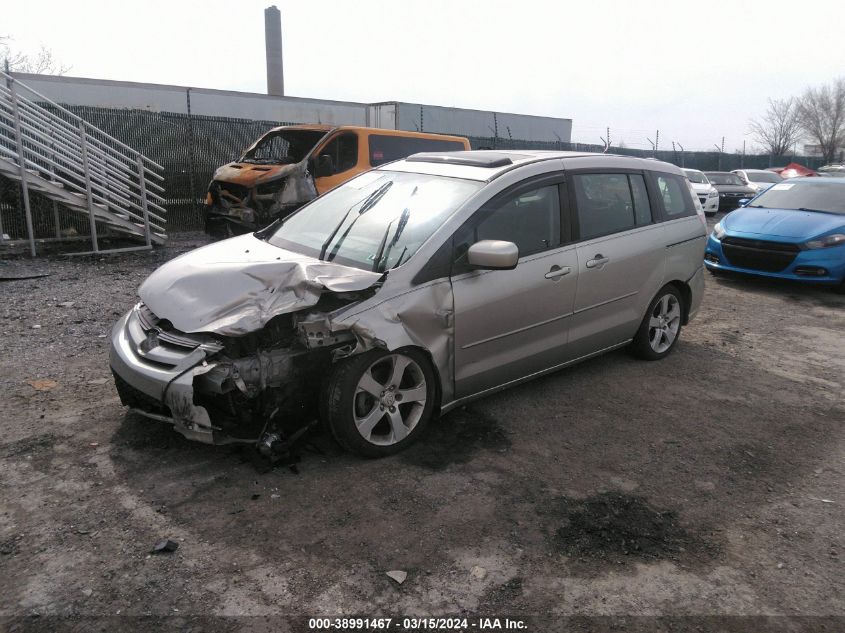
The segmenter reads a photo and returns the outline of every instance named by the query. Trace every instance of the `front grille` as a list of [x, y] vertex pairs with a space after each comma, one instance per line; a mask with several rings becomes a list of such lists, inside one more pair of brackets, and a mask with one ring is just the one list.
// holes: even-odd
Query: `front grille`
[[249, 188], [245, 186], [233, 183], [220, 181], [214, 181], [212, 187], [216, 189], [225, 198], [231, 202], [241, 202], [246, 198], [249, 192]]
[[121, 378], [118, 374], [112, 371], [114, 377], [116, 389], [123, 405], [159, 415], [171, 416], [169, 409], [163, 404], [154, 398], [140, 391]]
[[730, 263], [737, 267], [768, 272], [781, 272], [793, 262], [799, 251], [798, 245], [793, 244], [769, 241], [748, 239], [725, 236], [721, 241], [723, 253]]
[[138, 310], [138, 315], [141, 326], [145, 333], [157, 329], [158, 342], [193, 350], [203, 343], [209, 351], [219, 351], [224, 346], [213, 340], [209, 336], [183, 333], [173, 328], [169, 321], [159, 319], [146, 304], [141, 303]]

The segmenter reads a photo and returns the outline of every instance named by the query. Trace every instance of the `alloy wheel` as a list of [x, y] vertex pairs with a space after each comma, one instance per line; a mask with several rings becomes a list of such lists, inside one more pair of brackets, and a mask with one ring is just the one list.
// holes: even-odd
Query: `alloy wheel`
[[353, 400], [353, 417], [357, 430], [365, 440], [373, 444], [388, 446], [399, 442], [409, 435], [420, 421], [427, 398], [427, 386], [424, 373], [419, 365], [412, 359], [402, 354], [397, 353], [388, 355], [378, 359], [364, 371], [358, 382]]
[[671, 347], [678, 335], [681, 319], [681, 311], [680, 304], [676, 296], [667, 293], [660, 298], [653, 309], [649, 322], [648, 338], [650, 346], [654, 352], [661, 354]]

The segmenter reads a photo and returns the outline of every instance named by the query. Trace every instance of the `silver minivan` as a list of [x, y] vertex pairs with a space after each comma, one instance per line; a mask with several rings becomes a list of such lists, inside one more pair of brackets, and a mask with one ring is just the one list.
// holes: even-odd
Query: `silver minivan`
[[121, 402], [145, 416], [168, 422], [186, 437], [214, 444], [247, 442], [271, 452], [319, 416], [342, 446], [363, 456], [381, 456], [401, 450], [421, 435], [431, 418], [487, 394], [623, 346], [647, 361], [663, 358], [674, 349], [683, 326], [696, 314], [702, 298], [706, 225], [680, 169], [658, 161], [599, 154], [527, 151], [475, 151], [417, 154], [360, 175], [263, 230], [202, 247], [162, 265], [139, 288], [140, 301], [113, 327], [110, 360]]

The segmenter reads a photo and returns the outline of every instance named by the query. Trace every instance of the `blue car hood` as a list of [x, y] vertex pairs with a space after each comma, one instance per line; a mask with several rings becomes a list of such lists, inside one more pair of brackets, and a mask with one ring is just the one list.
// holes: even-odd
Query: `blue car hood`
[[766, 235], [802, 240], [811, 239], [845, 225], [845, 216], [836, 214], [816, 212], [809, 212], [785, 209], [773, 209], [744, 207], [730, 213], [722, 221], [723, 226], [727, 231]]

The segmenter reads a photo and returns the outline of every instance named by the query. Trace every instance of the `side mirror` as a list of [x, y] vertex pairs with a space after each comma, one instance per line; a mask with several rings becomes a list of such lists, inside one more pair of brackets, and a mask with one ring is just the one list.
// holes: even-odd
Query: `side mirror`
[[334, 165], [332, 157], [326, 153], [318, 157], [316, 165], [316, 177], [324, 177], [334, 175]]
[[745, 207], [751, 200], [751, 198], [743, 198], [738, 201], [739, 208], [740, 207]]
[[484, 269], [513, 270], [517, 265], [519, 256], [518, 246], [511, 242], [496, 240], [482, 240], [474, 244], [468, 249], [467, 260], [470, 266], [477, 268]]

